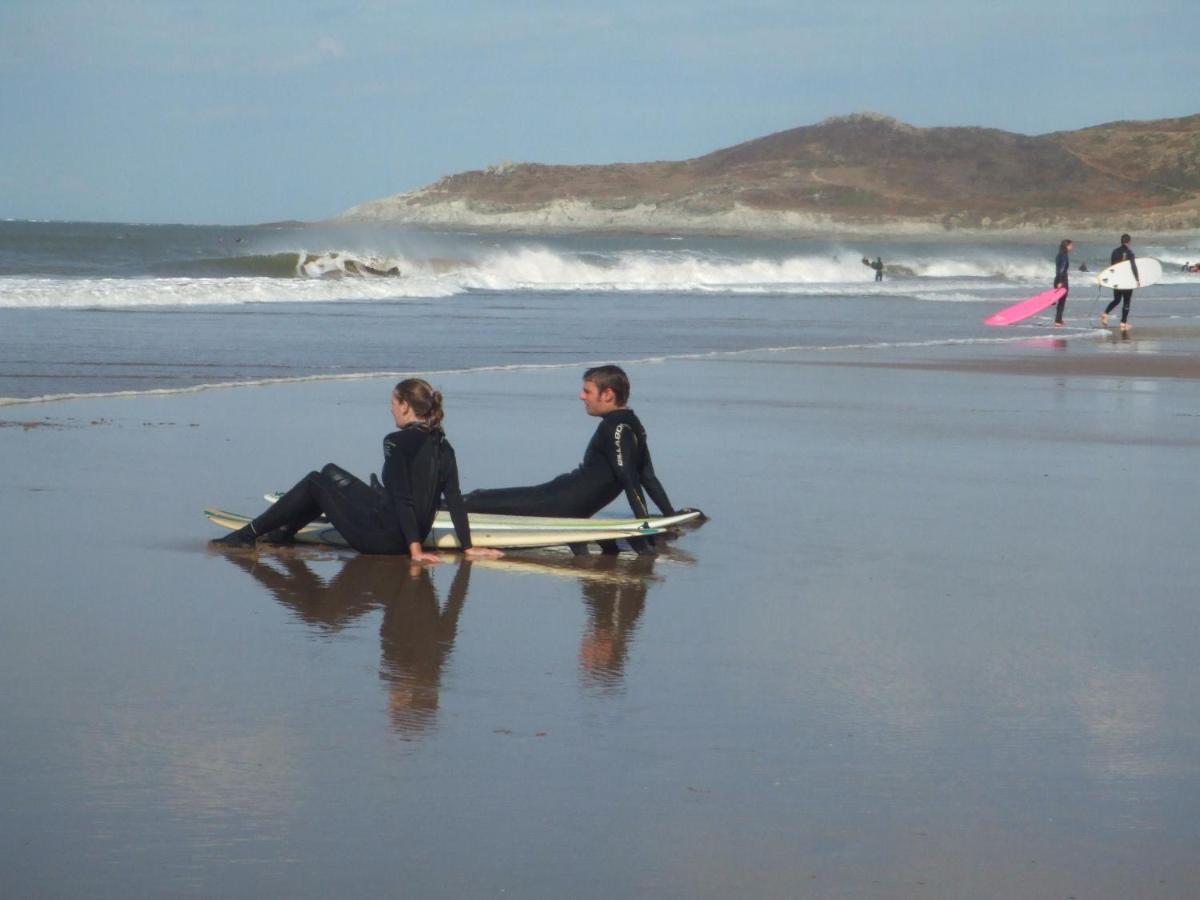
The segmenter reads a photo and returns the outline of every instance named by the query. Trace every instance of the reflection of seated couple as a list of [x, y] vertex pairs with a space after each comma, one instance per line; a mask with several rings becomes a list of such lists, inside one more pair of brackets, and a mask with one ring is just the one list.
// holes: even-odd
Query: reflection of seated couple
[[[472, 564], [458, 566], [443, 607], [429, 571], [402, 557], [356, 556], [347, 559], [332, 580], [319, 577], [302, 558], [280, 555], [268, 563], [256, 558], [230, 554], [228, 560], [253, 576], [304, 623], [322, 632], [339, 632], [368, 612], [382, 609], [380, 676], [387, 689], [392, 728], [402, 735], [419, 735], [435, 725], [442, 670], [452, 650], [460, 616], [466, 601]], [[477, 563], [578, 576], [590, 618], [580, 648], [581, 672], [585, 685], [611, 690], [619, 685], [633, 631], [642, 610], [655, 559], [619, 560], [608, 556], [543, 563], [530, 561]]]

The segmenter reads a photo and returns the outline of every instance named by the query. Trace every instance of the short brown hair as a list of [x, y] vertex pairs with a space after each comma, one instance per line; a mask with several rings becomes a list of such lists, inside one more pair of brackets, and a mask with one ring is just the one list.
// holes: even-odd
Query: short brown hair
[[614, 398], [618, 406], [626, 406], [630, 393], [630, 385], [628, 377], [623, 369], [615, 365], [603, 365], [587, 369], [583, 376], [583, 381], [594, 383], [600, 393], [610, 388], [614, 393]]

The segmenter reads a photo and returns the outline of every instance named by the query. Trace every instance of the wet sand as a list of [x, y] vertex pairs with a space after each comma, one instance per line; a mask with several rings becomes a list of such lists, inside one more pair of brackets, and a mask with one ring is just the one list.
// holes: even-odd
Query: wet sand
[[[1167, 333], [1009, 345], [741, 355], [631, 367], [635, 407], [649, 428], [657, 469], [676, 504], [704, 507], [712, 521], [674, 542], [658, 559], [574, 560], [562, 553], [526, 553], [498, 563], [415, 569], [405, 561], [314, 550], [212, 553], [204, 505], [255, 512], [262, 496], [330, 459], [363, 476], [377, 470], [391, 384], [377, 381], [304, 384], [23, 406], [0, 421], [3, 538], [0, 730], [0, 872], [11, 896], [248, 895], [570, 896], [1191, 897], [1200, 881], [1200, 772], [1195, 465], [1200, 409], [1193, 336]], [[535, 481], [575, 465], [593, 428], [576, 401], [577, 369], [439, 376], [466, 488]]]

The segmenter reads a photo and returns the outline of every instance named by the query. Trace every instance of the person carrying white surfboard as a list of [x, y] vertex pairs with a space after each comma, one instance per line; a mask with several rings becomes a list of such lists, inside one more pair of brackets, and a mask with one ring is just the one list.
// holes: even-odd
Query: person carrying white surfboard
[[[1109, 315], [1118, 304], [1122, 304], [1122, 313], [1120, 327], [1121, 331], [1128, 331], [1128, 316], [1132, 297], [1133, 289], [1125, 289], [1113, 288], [1113, 300], [1109, 303], [1100, 317], [1101, 326], [1107, 326]], [[1138, 288], [1142, 286], [1134, 254], [1130, 247], [1131, 236], [1126, 233], [1121, 235], [1121, 245], [1113, 250], [1110, 257], [1111, 264], [1115, 265], [1124, 261], [1128, 261]]]
[[1069, 291], [1069, 270], [1070, 266], [1069, 253], [1073, 248], [1073, 242], [1069, 239], [1065, 239], [1060, 242], [1060, 246], [1055, 262], [1056, 268], [1053, 287], [1064, 289], [1064, 294], [1058, 299], [1054, 327], [1060, 327], [1064, 325], [1063, 316], [1066, 302]]
[[333, 463], [304, 477], [262, 514], [243, 527], [210, 543], [223, 547], [253, 547], [258, 539], [271, 543], [290, 543], [299, 530], [323, 514], [355, 551], [371, 554], [410, 555], [415, 563], [440, 563], [439, 555], [423, 550], [422, 541], [429, 532], [440, 502], [444, 497], [460, 544], [468, 558], [497, 558], [504, 555], [497, 549], [472, 547], [469, 521], [463, 505], [455, 454], [441, 427], [443, 414], [441, 393], [421, 379], [407, 379], [397, 384], [391, 394], [391, 412], [398, 430], [385, 437], [382, 485], [373, 478], [370, 486]]

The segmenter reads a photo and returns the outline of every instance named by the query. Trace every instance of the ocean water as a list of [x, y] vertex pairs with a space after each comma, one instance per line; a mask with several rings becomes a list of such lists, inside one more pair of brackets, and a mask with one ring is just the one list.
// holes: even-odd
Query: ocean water
[[[37, 399], [131, 392], [195, 390], [218, 385], [415, 372], [431, 373], [620, 360], [627, 361], [796, 347], [821, 350], [917, 343], [1022, 341], [1048, 321], [1036, 318], [1023, 328], [999, 331], [981, 326], [984, 315], [1049, 286], [1056, 243], [964, 240], [886, 241], [852, 238], [825, 241], [633, 236], [526, 236], [442, 233], [376, 226], [283, 224], [241, 227], [32, 222], [0, 222], [0, 405]], [[1162, 260], [1165, 279], [1135, 295], [1136, 321], [1200, 317], [1200, 276], [1180, 270], [1187, 261], [1200, 260], [1200, 241], [1134, 245], [1136, 252]], [[1089, 276], [1106, 266], [1110, 245], [1076, 241], [1068, 335], [1090, 334], [1106, 297]], [[862, 262], [881, 255], [889, 268], [882, 284]]]

